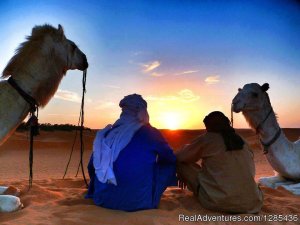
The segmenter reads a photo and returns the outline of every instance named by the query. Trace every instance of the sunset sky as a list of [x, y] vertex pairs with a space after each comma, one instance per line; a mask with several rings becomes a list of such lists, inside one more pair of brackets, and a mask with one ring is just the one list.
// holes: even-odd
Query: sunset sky
[[[251, 82], [261, 83], [267, 82], [271, 85], [269, 92], [272, 104], [277, 113], [282, 127], [300, 127], [300, 7], [293, 1], [266, 1], [195, 1], [163, 0], [136, 1], [132, 0], [118, 1], [111, 0], [103, 1], [15, 1], [5, 0], [0, 2], [0, 70], [2, 71], [19, 44], [25, 40], [25, 36], [30, 34], [33, 26], [48, 23], [56, 27], [60, 24], [64, 27], [67, 38], [74, 41], [87, 56], [90, 66], [87, 73], [87, 99], [85, 111], [86, 126], [93, 128], [101, 128], [117, 119], [120, 113], [119, 102], [126, 94], [139, 93], [147, 100], [151, 124], [159, 128], [175, 128], [192, 129], [203, 128], [203, 116], [214, 110], [220, 110], [230, 117], [230, 104], [239, 87]], [[63, 80], [55, 97], [40, 113], [40, 122], [61, 123], [77, 123], [80, 107], [82, 71], [69, 71]], [[235, 114], [235, 127], [248, 127], [242, 115]]]

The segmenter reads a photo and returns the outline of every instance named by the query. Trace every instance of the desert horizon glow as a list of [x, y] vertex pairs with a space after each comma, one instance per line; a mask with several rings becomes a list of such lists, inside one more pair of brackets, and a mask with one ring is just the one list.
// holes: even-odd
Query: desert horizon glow
[[181, 122], [181, 118], [180, 113], [176, 112], [164, 112], [161, 117], [161, 123], [160, 121], [161, 126], [171, 130], [175, 130], [180, 128], [182, 126]]
[[[2, 71], [20, 43], [24, 41], [26, 35], [30, 35], [33, 26], [48, 23], [56, 27], [59, 23], [64, 27], [67, 38], [73, 40], [87, 56], [90, 66], [87, 73], [87, 89], [85, 115], [85, 126], [93, 128], [103, 128], [107, 123], [112, 123], [118, 118], [121, 111], [118, 105], [120, 100], [128, 94], [139, 93], [147, 100], [151, 124], [157, 128], [178, 129], [196, 129], [203, 128], [203, 117], [213, 110], [220, 110], [230, 117], [230, 104], [238, 89], [245, 84], [254, 82], [262, 84], [266, 82], [270, 84], [269, 93], [273, 107], [279, 118], [279, 122], [282, 127], [300, 127], [300, 118], [295, 112], [300, 112], [300, 104], [298, 100], [300, 93], [300, 66], [299, 62], [300, 56], [300, 5], [293, 1], [216, 1], [129, 1], [125, 3], [117, 1], [25, 1], [0, 1], [1, 50], [0, 55], [0, 70]], [[67, 123], [76, 124], [79, 117], [82, 71], [69, 71], [63, 80], [56, 95], [46, 107], [40, 111], [40, 123]], [[241, 114], [235, 114], [235, 128], [245, 128], [249, 127]]]

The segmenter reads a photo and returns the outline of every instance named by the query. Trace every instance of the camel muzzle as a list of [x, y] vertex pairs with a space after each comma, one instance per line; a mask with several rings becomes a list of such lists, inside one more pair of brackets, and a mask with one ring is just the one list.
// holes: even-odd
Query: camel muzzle
[[81, 64], [79, 69], [83, 71], [87, 69], [89, 65], [87, 59], [87, 58], [85, 55], [84, 58], [82, 65]]
[[232, 102], [232, 111], [236, 113], [238, 113], [242, 111], [243, 107], [240, 107], [238, 103], [239, 101], [235, 102]]

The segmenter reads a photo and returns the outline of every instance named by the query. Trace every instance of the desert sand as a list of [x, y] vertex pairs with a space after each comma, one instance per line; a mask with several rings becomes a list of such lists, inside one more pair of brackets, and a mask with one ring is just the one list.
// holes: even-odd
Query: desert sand
[[[21, 189], [21, 200], [25, 207], [19, 211], [0, 215], [0, 225], [13, 224], [95, 224], [138, 225], [197, 224], [204, 224], [200, 222], [185, 222], [179, 221], [179, 215], [226, 215], [221, 213], [209, 211], [201, 206], [188, 190], [182, 190], [175, 187], [169, 188], [165, 191], [158, 209], [135, 212], [130, 213], [121, 211], [110, 210], [95, 206], [91, 200], [83, 199], [87, 189], [81, 175], [75, 176], [79, 160], [79, 149], [77, 144], [66, 179], [62, 179], [73, 141], [75, 132], [63, 132], [42, 132], [36, 139], [34, 157], [34, 178], [32, 190], [28, 191], [28, 134], [17, 132], [0, 148], [0, 185], [13, 185]], [[265, 196], [264, 205], [259, 215], [298, 215], [299, 222], [208, 222], [206, 224], [300, 224], [300, 197], [291, 194], [283, 188], [273, 189], [262, 187]], [[267, 162], [260, 148], [258, 140], [254, 133], [249, 130], [239, 130], [240, 134], [250, 143], [255, 153], [256, 173], [256, 179], [262, 176], [274, 175], [272, 169]], [[163, 134], [175, 151], [188, 142], [204, 131], [173, 131], [163, 130]], [[85, 131], [85, 154], [84, 161], [86, 167], [90, 154], [95, 131]], [[300, 129], [285, 129], [284, 131], [291, 140], [296, 140], [300, 135]]]

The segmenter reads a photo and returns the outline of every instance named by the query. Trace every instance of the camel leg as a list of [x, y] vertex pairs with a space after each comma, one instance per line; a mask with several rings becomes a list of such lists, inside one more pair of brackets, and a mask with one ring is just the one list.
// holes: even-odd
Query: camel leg
[[23, 208], [23, 204], [21, 203], [19, 198], [14, 196], [8, 195], [0, 195], [0, 212], [11, 212], [16, 211]]
[[286, 179], [283, 177], [279, 175], [275, 176], [267, 177], [262, 177], [260, 178], [258, 183], [261, 185], [274, 189], [278, 187], [283, 185], [294, 184], [294, 182]]

